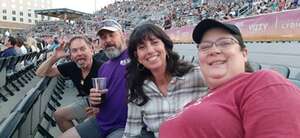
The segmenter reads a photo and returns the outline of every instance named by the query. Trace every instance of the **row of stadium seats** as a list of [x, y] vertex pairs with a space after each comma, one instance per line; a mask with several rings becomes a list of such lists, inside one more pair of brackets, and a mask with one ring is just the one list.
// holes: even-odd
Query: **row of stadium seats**
[[53, 136], [49, 133], [49, 129], [56, 126], [56, 122], [53, 118], [53, 114], [57, 107], [61, 105], [59, 100], [62, 99], [61, 94], [63, 94], [64, 84], [64, 79], [60, 77], [56, 78], [52, 78], [45, 77], [39, 81], [36, 87], [32, 88], [11, 112], [5, 120], [1, 122], [0, 127], [0, 137], [12, 137], [16, 138], [43, 137], [52, 138]]
[[4, 101], [4, 102], [8, 100], [7, 97], [10, 96], [14, 96], [16, 91], [17, 92], [21, 90], [26, 85], [35, 77], [35, 73], [34, 73], [37, 67], [45, 58], [40, 55], [45, 55], [46, 51], [45, 50], [38, 53], [36, 52], [29, 53], [21, 56], [8, 57], [4, 58], [0, 58], [0, 98], [1, 98], [0, 102]]
[[60, 101], [62, 97], [65, 79], [60, 77], [56, 78], [40, 78], [35, 75], [36, 68], [47, 58], [47, 50], [29, 53], [25, 55], [12, 57], [0, 58], [0, 105], [0, 137], [13, 137], [17, 138], [32, 137], [54, 137], [49, 133], [49, 129], [56, 126], [56, 122], [53, 118], [53, 114], [57, 107], [61, 105]]

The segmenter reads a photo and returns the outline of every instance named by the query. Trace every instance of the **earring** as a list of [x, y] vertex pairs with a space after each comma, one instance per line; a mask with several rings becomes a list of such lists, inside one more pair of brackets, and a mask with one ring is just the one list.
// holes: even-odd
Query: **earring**
[[138, 63], [137, 64], [137, 68], [139, 71], [143, 71], [144, 70], [144, 66], [142, 64]]

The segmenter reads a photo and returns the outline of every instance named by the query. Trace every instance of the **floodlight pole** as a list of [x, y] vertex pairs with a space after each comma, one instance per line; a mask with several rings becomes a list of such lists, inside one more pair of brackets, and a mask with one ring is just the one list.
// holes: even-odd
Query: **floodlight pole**
[[96, 0], [94, 0], [94, 9], [95, 7], [94, 11], [95, 9], [94, 13], [96, 13], [97, 10], [96, 5], [97, 5]]

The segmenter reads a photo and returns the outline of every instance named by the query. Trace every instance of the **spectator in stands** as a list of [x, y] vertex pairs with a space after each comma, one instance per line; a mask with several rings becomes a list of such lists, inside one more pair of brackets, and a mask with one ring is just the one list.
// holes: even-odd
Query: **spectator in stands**
[[[27, 50], [23, 44], [23, 39], [22, 41], [21, 37], [17, 37], [16, 40], [16, 44], [15, 49], [18, 56], [24, 55], [27, 54]], [[17, 71], [21, 70], [24, 66], [24, 62], [23, 61], [20, 63], [16, 64], [16, 68], [15, 66], [16, 71]]]
[[6, 49], [4, 45], [1, 43], [0, 44], [0, 53], [4, 50]]
[[99, 41], [99, 39], [97, 38], [91, 38], [91, 43], [92, 41], [94, 53], [97, 53], [100, 49], [104, 49], [102, 48], [101, 48], [99, 44], [100, 44]]
[[38, 49], [40, 50], [38, 51], [42, 51], [44, 48], [43, 40], [39, 38], [36, 38], [37, 44], [36, 44]]
[[33, 37], [29, 36], [30, 37], [27, 37], [26, 43], [27, 41], [27, 46], [31, 51], [32, 52], [39, 52], [39, 48], [37, 46], [37, 42]]
[[17, 54], [18, 55], [22, 55], [27, 54], [27, 49], [25, 48], [23, 40], [19, 37], [17, 38], [16, 39], [16, 48], [15, 46]]
[[172, 26], [172, 22], [171, 17], [167, 17], [169, 16], [165, 17], [164, 28], [166, 30], [171, 28]]
[[[183, 108], [184, 105], [204, 95], [207, 90], [200, 74], [200, 68], [193, 65], [187, 62], [181, 61], [178, 54], [172, 51], [173, 43], [167, 34], [159, 27], [153, 24], [143, 24], [134, 29], [130, 37], [128, 45], [128, 53], [131, 60], [128, 66], [127, 78], [129, 90], [128, 116], [125, 129], [124, 137], [147, 137], [146, 135], [150, 132], [157, 137], [160, 124], [169, 116], [175, 114], [178, 109]], [[148, 133], [143, 133], [142, 129], [147, 130]]]
[[45, 46], [44, 44], [45, 48], [46, 49], [50, 49], [48, 48], [52, 45], [54, 38], [50, 36], [44, 36], [44, 38], [43, 38], [45, 41]]
[[7, 37], [10, 36], [10, 32], [7, 30], [5, 33], [6, 38]]
[[67, 137], [77, 138], [81, 137], [88, 138], [118, 138], [122, 137], [127, 117], [127, 93], [125, 73], [126, 73], [126, 64], [130, 61], [128, 60], [127, 47], [125, 41], [124, 35], [120, 24], [113, 20], [108, 19], [101, 22], [99, 30], [97, 34], [99, 35], [104, 48], [106, 54], [110, 60], [103, 64], [98, 71], [98, 77], [107, 77], [107, 88], [105, 98], [101, 97], [101, 90], [91, 89], [90, 97], [90, 101], [91, 105], [100, 110], [97, 114], [95, 118], [91, 118], [84, 122], [70, 129], [61, 135], [62, 138]]
[[97, 39], [95, 40], [94, 41], [94, 49], [95, 55], [94, 53], [94, 58], [99, 61], [103, 61], [101, 62], [106, 61], [110, 59], [106, 56], [104, 49], [104, 45], [98, 41], [100, 41], [101, 40]]
[[51, 51], [52, 51], [59, 47], [59, 41], [57, 37], [56, 36], [53, 40], [51, 45], [48, 45], [50, 46], [46, 48]]
[[54, 77], [60, 75], [70, 78], [78, 91], [78, 99], [71, 104], [61, 108], [59, 108], [55, 111], [54, 116], [61, 131], [64, 132], [70, 128], [74, 126], [72, 120], [76, 119], [77, 120], [82, 121], [88, 117], [84, 108], [88, 107], [87, 99], [86, 99], [89, 94], [90, 90], [92, 87], [92, 83], [91, 78], [97, 77], [97, 71], [102, 64], [102, 62], [98, 62], [91, 57], [93, 56], [92, 49], [92, 45], [90, 41], [86, 38], [82, 36], [74, 36], [70, 41], [67, 48], [68, 48], [71, 60], [71, 62], [65, 63], [58, 65], [59, 66], [54, 65], [58, 60], [67, 56], [68, 55], [64, 50], [64, 42], [61, 43], [60, 47], [56, 48], [53, 55], [51, 56], [37, 69], [36, 74], [41, 77], [47, 76], [50, 77]]
[[[3, 57], [8, 57], [17, 56], [17, 53], [15, 47], [16, 43], [16, 39], [14, 37], [10, 36], [9, 36], [5, 38], [5, 40], [4, 44], [6, 49], [0, 52], [0, 58]], [[10, 62], [10, 64], [8, 65], [6, 69], [7, 69], [7, 74], [10, 74], [14, 72], [15, 71], [15, 67], [14, 63]]]
[[271, 3], [271, 8], [273, 12], [277, 10], [278, 8], [278, 0], [272, 0]]
[[286, 5], [286, 0], [279, 0], [278, 10], [280, 11], [284, 10], [284, 9]]
[[16, 43], [16, 39], [14, 37], [10, 36], [8, 36], [5, 40], [4, 44], [5, 46], [7, 48], [0, 53], [0, 57], [4, 57], [15, 56], [17, 55], [15, 48]]
[[161, 125], [160, 134], [160, 138], [199, 137], [244, 137], [248, 138], [263, 137], [300, 137], [300, 90], [294, 85], [277, 73], [272, 71], [265, 70], [253, 72], [247, 72], [247, 50], [244, 44], [240, 31], [235, 25], [222, 23], [211, 19], [207, 19], [200, 22], [195, 28], [193, 32], [193, 39], [197, 44], [199, 55], [199, 62], [202, 73], [209, 88], [209, 94], [205, 97], [189, 105], [181, 112], [170, 118]]

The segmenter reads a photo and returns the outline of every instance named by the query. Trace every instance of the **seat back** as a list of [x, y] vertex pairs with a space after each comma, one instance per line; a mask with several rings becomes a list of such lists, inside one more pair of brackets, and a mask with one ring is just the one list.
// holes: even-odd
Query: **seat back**
[[6, 73], [7, 75], [6, 71], [6, 67], [7, 63], [5, 62], [7, 62], [7, 58], [1, 58], [0, 61], [0, 82], [1, 86], [0, 87], [4, 86], [6, 83]]
[[254, 62], [249, 62], [250, 65], [253, 70], [256, 71], [262, 69], [262, 68], [261, 64]]
[[292, 79], [287, 79], [290, 81], [297, 86], [298, 86], [299, 89], [300, 87], [300, 80]]
[[290, 72], [290, 70], [287, 66], [283, 65], [271, 65], [271, 68], [269, 68], [278, 72], [284, 76], [284, 77], [289, 78]]
[[289, 78], [290, 74], [290, 70], [287, 66], [283, 65], [275, 65], [265, 64], [267, 65], [263, 64], [262, 65], [262, 69], [270, 69], [279, 73], [284, 77], [287, 78]]

